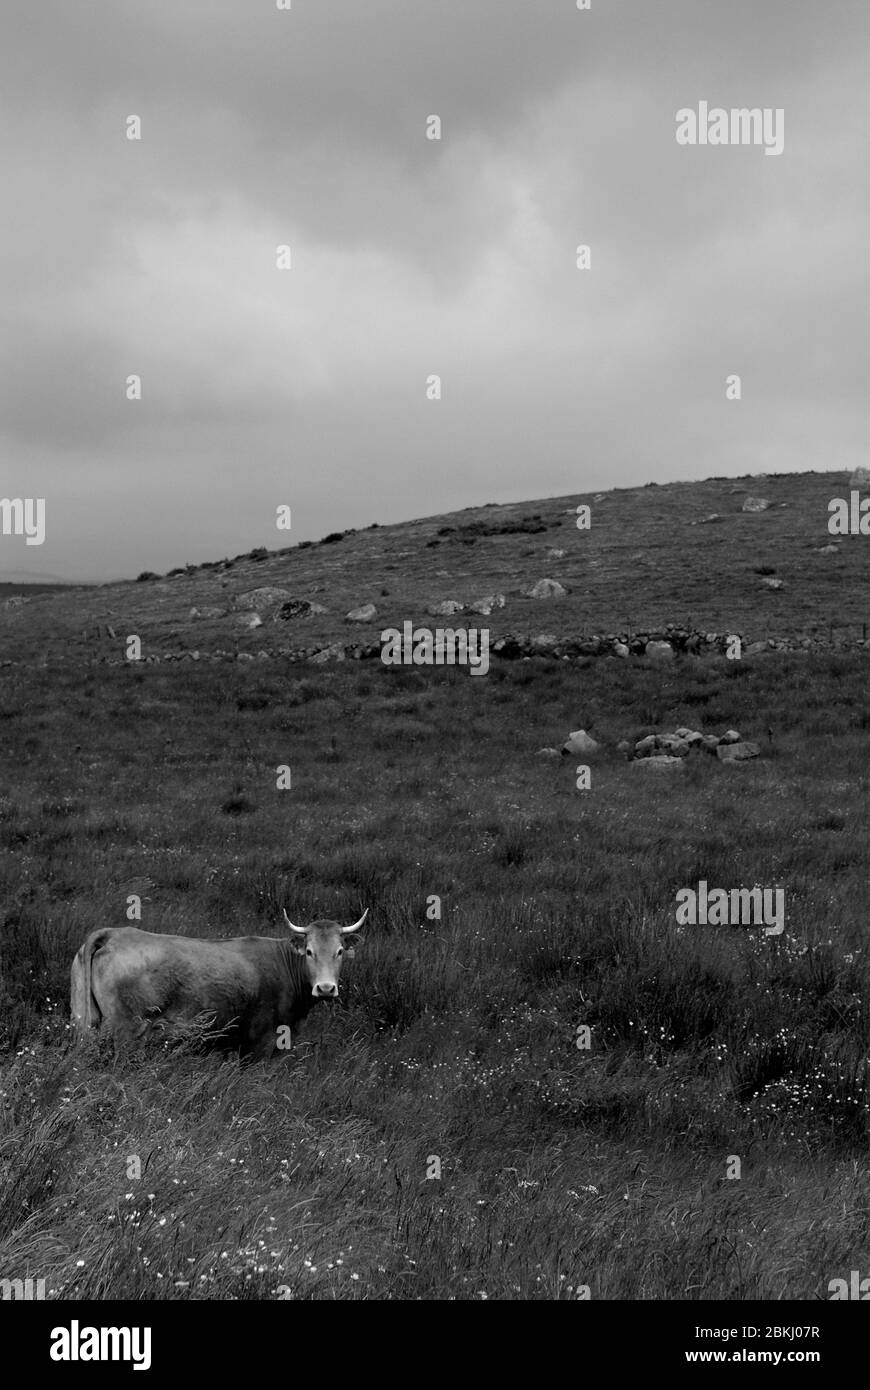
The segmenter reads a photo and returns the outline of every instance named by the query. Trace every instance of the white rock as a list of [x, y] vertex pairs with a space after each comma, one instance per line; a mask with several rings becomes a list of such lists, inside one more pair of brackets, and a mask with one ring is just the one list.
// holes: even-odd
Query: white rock
[[479, 599], [468, 605], [468, 611], [488, 616], [495, 608], [503, 608], [505, 605], [505, 596], [501, 593], [497, 593]]
[[582, 729], [572, 732], [563, 746], [562, 751], [568, 754], [588, 754], [598, 751], [601, 745]]
[[264, 586], [236, 596], [235, 604], [236, 608], [257, 610], [281, 604], [291, 598], [291, 593], [287, 589], [270, 586]]
[[375, 605], [369, 602], [357, 608], [353, 609], [346, 614], [346, 620], [353, 622], [370, 622], [376, 617], [377, 613]]
[[533, 587], [525, 592], [526, 597], [541, 599], [557, 598], [566, 596], [568, 591], [562, 584], [550, 578], [542, 578]]
[[464, 605], [456, 600], [448, 599], [431, 606], [427, 611], [430, 615], [437, 616], [451, 616], [456, 613], [464, 611]]
[[748, 496], [745, 499], [742, 506], [742, 511], [749, 513], [756, 513], [764, 511], [770, 507], [771, 503], [766, 499]]

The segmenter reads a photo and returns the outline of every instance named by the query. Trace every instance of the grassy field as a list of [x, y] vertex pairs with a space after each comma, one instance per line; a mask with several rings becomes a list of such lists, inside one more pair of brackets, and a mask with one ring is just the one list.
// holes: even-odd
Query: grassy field
[[[44, 1277], [54, 1294], [75, 1298], [574, 1298], [587, 1285], [593, 1298], [827, 1298], [829, 1280], [870, 1269], [867, 904], [867, 657], [831, 654], [738, 661], [682, 659], [667, 670], [614, 661], [494, 663], [486, 680], [451, 671], [389, 670], [374, 662], [324, 672], [283, 662], [221, 667], [14, 667], [3, 671], [0, 733], [7, 776], [0, 804], [2, 923], [0, 930], [0, 1277]], [[314, 1011], [290, 1056], [252, 1068], [183, 1050], [114, 1062], [105, 1049], [71, 1047], [67, 1015], [69, 961], [88, 930], [123, 922], [129, 893], [141, 895], [145, 929], [197, 935], [278, 934], [281, 904], [295, 920], [371, 912], [364, 942], [342, 979], [343, 1004]], [[584, 726], [607, 744], [683, 724], [720, 734], [731, 725], [762, 744], [763, 757], [735, 768], [700, 755], [675, 781], [603, 753], [593, 764], [591, 791], [575, 789], [574, 760], [544, 761], [535, 751]], [[711, 885], [783, 887], [788, 922], [781, 938], [754, 929], [675, 926], [675, 892], [703, 878]], [[277, 765], [292, 766], [292, 791], [275, 790]], [[591, 1051], [575, 1046], [581, 1023], [592, 1025]], [[726, 1179], [729, 1155], [741, 1158], [742, 1177]], [[426, 917], [429, 896], [441, 897], [441, 920]]]

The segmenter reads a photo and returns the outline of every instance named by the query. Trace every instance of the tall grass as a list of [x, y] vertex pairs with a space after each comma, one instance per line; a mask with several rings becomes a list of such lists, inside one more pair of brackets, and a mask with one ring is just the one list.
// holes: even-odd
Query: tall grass
[[[780, 658], [750, 665], [681, 662], [666, 673], [612, 662], [496, 664], [485, 681], [452, 671], [236, 667], [17, 673], [0, 732], [13, 773], [0, 800], [0, 1278], [46, 1277], [55, 1296], [139, 1298], [568, 1298], [588, 1284], [595, 1298], [825, 1298], [828, 1280], [868, 1265], [868, 1019], [865, 663], [860, 657]], [[66, 1014], [70, 958], [90, 929], [125, 923], [129, 895], [139, 895], [145, 929], [206, 936], [281, 932], [281, 906], [294, 918], [370, 916], [362, 946], [343, 977], [343, 1003], [313, 1012], [289, 1057], [250, 1067], [188, 1047], [115, 1061], [104, 1046], [72, 1047]], [[592, 791], [577, 792], [573, 758], [550, 763], [534, 755], [582, 725], [607, 744], [683, 723], [720, 733], [730, 725], [763, 743], [765, 757], [736, 769], [701, 757], [677, 783], [655, 780], [606, 751], [593, 764]], [[674, 894], [704, 877], [710, 885], [784, 887], [786, 931], [676, 926]], [[291, 765], [292, 791], [276, 791], [276, 768]], [[741, 1158], [741, 1178], [726, 1179], [727, 1158]], [[579, 1025], [591, 1027], [591, 1048], [577, 1047]]]

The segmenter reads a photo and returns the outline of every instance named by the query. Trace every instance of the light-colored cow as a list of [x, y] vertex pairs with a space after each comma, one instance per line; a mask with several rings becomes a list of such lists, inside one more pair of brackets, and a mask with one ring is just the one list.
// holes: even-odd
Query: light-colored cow
[[105, 928], [91, 933], [76, 955], [71, 968], [71, 1016], [79, 1037], [101, 1030], [113, 1038], [116, 1052], [155, 1034], [171, 1037], [197, 1028], [203, 1036], [261, 1060], [270, 1057], [276, 1048], [289, 1046], [290, 1037], [317, 1000], [337, 998], [342, 961], [354, 955], [352, 934], [361, 930], [368, 908], [358, 922], [346, 927], [321, 919], [304, 928], [295, 926], [284, 912], [291, 936], [282, 938], [248, 936], [226, 940], [209, 940], [151, 933], [132, 927]]

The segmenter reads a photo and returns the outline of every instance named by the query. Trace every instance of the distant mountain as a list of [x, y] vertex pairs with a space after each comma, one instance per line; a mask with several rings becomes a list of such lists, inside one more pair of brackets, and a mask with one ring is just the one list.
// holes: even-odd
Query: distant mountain
[[16, 579], [15, 572], [7, 573], [0, 577], [0, 599], [19, 594], [30, 595], [41, 592], [54, 591], [72, 588], [68, 581], [56, 580], [39, 581], [30, 578], [24, 579]]

